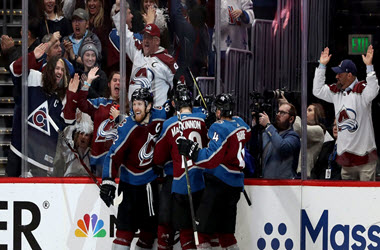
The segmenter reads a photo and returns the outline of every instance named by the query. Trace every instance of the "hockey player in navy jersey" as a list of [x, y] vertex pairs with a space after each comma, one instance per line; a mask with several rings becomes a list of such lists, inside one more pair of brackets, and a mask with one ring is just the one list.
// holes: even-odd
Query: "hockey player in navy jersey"
[[[173, 116], [164, 122], [163, 129], [161, 133], [160, 138], [157, 143], [154, 154], [154, 163], [158, 165], [163, 165], [168, 161], [172, 159], [173, 163], [173, 181], [171, 190], [173, 201], [172, 211], [160, 211], [159, 222], [162, 217], [167, 218], [167, 212], [171, 217], [174, 230], [180, 231], [180, 241], [182, 249], [196, 249], [195, 243], [193, 235], [192, 224], [185, 171], [184, 163], [181, 156], [178, 151], [177, 145], [177, 141], [180, 136], [180, 123], [177, 116]], [[189, 93], [186, 88], [179, 88], [177, 85], [177, 91], [174, 98], [174, 104], [176, 108], [180, 113], [183, 126], [183, 136], [198, 143], [199, 147], [207, 144], [207, 131], [204, 119], [207, 117], [202, 113], [192, 113], [192, 101]], [[198, 207], [204, 187], [203, 174], [203, 170], [194, 165], [191, 160], [187, 163], [189, 171], [189, 177], [193, 200], [194, 210]], [[163, 225], [163, 223], [159, 223], [158, 232], [158, 249], [169, 249], [165, 240], [165, 235], [170, 233], [168, 225]]]
[[210, 239], [212, 233], [216, 233], [220, 244], [223, 249], [238, 249], [237, 242], [234, 236], [236, 220], [237, 204], [244, 186], [244, 175], [242, 171], [245, 167], [244, 156], [244, 149], [245, 143], [249, 140], [251, 133], [250, 128], [240, 117], [232, 116], [234, 107], [234, 101], [230, 94], [220, 94], [216, 98], [214, 103], [216, 108], [215, 114], [218, 120], [209, 128], [208, 135], [210, 141], [207, 148], [200, 149], [196, 142], [180, 139], [178, 145], [179, 153], [188, 156], [197, 166], [206, 168], [204, 176], [206, 185], [200, 205], [196, 213], [197, 221], [197, 229], [199, 233], [199, 247], [207, 249], [210, 248]]
[[166, 113], [164, 109], [158, 109], [152, 108], [153, 97], [148, 89], [142, 88], [134, 91], [132, 95], [133, 114], [127, 118], [119, 125], [117, 138], [107, 154], [104, 164], [100, 196], [108, 207], [111, 205], [115, 196], [116, 185], [114, 180], [120, 167], [120, 174], [119, 193], [123, 192], [123, 202], [118, 206], [116, 239], [114, 240], [112, 249], [117, 249], [128, 250], [132, 241], [136, 231], [140, 229], [139, 239], [135, 249], [151, 249], [156, 236], [157, 226], [157, 213], [158, 189], [156, 180], [157, 176], [152, 167], [153, 163], [154, 146], [161, 131], [162, 125], [166, 118]]

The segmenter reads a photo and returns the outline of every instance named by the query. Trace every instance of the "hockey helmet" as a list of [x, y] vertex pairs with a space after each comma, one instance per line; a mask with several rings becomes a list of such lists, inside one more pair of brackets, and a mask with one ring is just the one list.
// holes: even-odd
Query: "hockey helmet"
[[174, 101], [176, 106], [178, 110], [184, 107], [192, 107], [192, 100], [189, 92], [186, 86], [187, 85], [182, 84], [178, 84], [176, 90], [174, 97]]
[[216, 110], [220, 110], [221, 112], [221, 116], [225, 117], [229, 117], [232, 116], [235, 105], [235, 102], [231, 94], [227, 94], [223, 93], [216, 96], [214, 103]]
[[133, 104], [133, 101], [138, 100], [145, 101], [145, 104], [147, 108], [148, 104], [153, 102], [153, 95], [149, 90], [148, 88], [139, 88], [141, 89], [136, 89], [132, 94], [131, 100]]

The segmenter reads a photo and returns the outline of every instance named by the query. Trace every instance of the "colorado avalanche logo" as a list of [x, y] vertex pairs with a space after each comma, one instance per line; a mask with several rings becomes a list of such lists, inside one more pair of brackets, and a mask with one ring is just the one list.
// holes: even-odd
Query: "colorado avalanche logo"
[[97, 137], [95, 141], [96, 142], [104, 142], [110, 140], [115, 140], [117, 137], [117, 128], [113, 128], [113, 122], [110, 121], [110, 119], [105, 119], [99, 126], [97, 132]]
[[154, 149], [154, 145], [157, 140], [157, 135], [153, 135], [149, 133], [148, 136], [147, 140], [140, 150], [138, 155], [140, 162], [140, 166], [144, 166], [149, 164], [152, 161], [153, 157]]
[[48, 108], [48, 104], [46, 100], [44, 103], [43, 103], [32, 112], [28, 117], [28, 124], [41, 132], [46, 134], [50, 137], [50, 124], [47, 118], [49, 112]]
[[133, 76], [130, 83], [133, 84], [140, 85], [141, 88], [149, 88], [151, 87], [151, 83], [153, 82], [155, 78], [155, 74], [154, 73], [151, 69], [147, 68], [138, 68], [134, 70], [131, 75]]
[[338, 121], [338, 131], [347, 130], [351, 133], [355, 132], [358, 128], [358, 123], [356, 119], [356, 112], [352, 109], [347, 109], [343, 106], [341, 110], [339, 111], [338, 116], [337, 123]]

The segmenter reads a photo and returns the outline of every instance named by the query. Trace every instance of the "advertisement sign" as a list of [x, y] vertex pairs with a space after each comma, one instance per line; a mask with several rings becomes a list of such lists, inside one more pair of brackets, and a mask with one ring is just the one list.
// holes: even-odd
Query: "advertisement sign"
[[[347, 186], [341, 187], [337, 186], [279, 185], [247, 185], [246, 190], [252, 202], [252, 207], [248, 205], [242, 194], [238, 204], [236, 236], [240, 250], [264, 249], [319, 249], [323, 250], [332, 249], [380, 249], [380, 210], [379, 187], [368, 186], [358, 187]], [[53, 183], [0, 183], [1, 192], [0, 199], [0, 249], [110, 249], [116, 232], [116, 225], [117, 205], [121, 200], [120, 196], [115, 200], [116, 206], [107, 207], [99, 197], [99, 188], [93, 184]], [[180, 249], [178, 243], [174, 249]]]

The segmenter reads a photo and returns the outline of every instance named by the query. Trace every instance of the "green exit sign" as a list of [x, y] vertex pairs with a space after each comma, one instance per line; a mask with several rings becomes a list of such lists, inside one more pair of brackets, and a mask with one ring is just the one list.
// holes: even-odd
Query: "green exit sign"
[[359, 55], [366, 54], [366, 53], [368, 46], [372, 44], [372, 35], [368, 34], [351, 34], [353, 35], [349, 35], [348, 43], [349, 47], [349, 51], [348, 54], [351, 55]]

